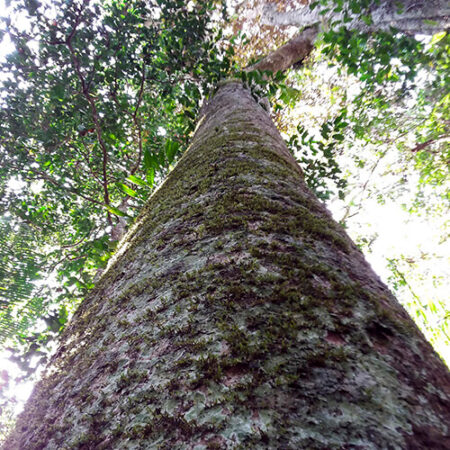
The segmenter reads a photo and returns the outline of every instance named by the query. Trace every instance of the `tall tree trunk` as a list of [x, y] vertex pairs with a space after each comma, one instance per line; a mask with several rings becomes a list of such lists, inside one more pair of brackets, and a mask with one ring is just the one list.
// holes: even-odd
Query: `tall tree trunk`
[[114, 261], [75, 315], [43, 380], [38, 384], [5, 449], [254, 448], [293, 449], [392, 448], [449, 449], [449, 376], [446, 368], [403, 309], [365, 261], [361, 253], [304, 184], [301, 172], [266, 113], [237, 81], [222, 84], [200, 120], [192, 145], [148, 204], [122, 244]]

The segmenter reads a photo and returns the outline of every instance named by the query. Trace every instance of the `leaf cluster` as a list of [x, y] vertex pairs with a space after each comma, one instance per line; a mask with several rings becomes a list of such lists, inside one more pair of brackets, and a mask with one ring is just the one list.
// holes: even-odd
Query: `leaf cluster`
[[[55, 327], [53, 318], [60, 323], [93, 285], [93, 276], [105, 266], [115, 247], [116, 242], [152, 191], [186, 147], [202, 100], [216, 82], [228, 73], [230, 62], [218, 43], [221, 37], [212, 14], [222, 5], [209, 0], [187, 3], [179, 0], [90, 2], [82, 0], [70, 2], [34, 2], [19, 0], [11, 8], [9, 17], [3, 19], [9, 39], [16, 49], [0, 64], [1, 79], [0, 118], [0, 214], [11, 216], [14, 226], [5, 232], [5, 239], [14, 241], [2, 278], [4, 324], [1, 339], [14, 339], [19, 330], [28, 330], [35, 343]], [[33, 321], [23, 322], [22, 307], [46, 315], [50, 325], [36, 335], [32, 328]], [[37, 281], [52, 275], [57, 281], [40, 295]], [[21, 259], [24, 265], [23, 273], [6, 275], [8, 268]], [[9, 294], [15, 290], [21, 293], [21, 307]], [[21, 232], [26, 227], [32, 238]], [[14, 181], [20, 185], [21, 189], [14, 189]]]

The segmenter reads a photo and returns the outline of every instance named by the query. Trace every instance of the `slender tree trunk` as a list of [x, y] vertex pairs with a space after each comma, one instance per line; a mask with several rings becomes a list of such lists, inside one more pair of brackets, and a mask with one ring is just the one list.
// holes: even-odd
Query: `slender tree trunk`
[[222, 84], [199, 123], [192, 145], [148, 204], [122, 244], [114, 261], [75, 315], [43, 380], [38, 384], [5, 449], [144, 449], [159, 448], [384, 449], [449, 449], [449, 376], [446, 368], [401, 307], [365, 261], [360, 252], [303, 183], [301, 171], [266, 113], [237, 81]]

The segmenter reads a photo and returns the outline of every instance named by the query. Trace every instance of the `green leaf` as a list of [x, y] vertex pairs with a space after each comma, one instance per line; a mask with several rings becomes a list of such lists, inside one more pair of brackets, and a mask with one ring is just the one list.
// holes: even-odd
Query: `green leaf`
[[118, 182], [117, 185], [124, 193], [132, 197], [136, 197], [137, 195], [136, 191], [135, 191], [126, 185], [122, 183]]
[[150, 187], [153, 187], [154, 183], [155, 173], [155, 169], [152, 167], [148, 169], [146, 174], [147, 182]]
[[106, 206], [106, 209], [111, 213], [118, 216], [124, 217], [128, 217], [130, 216], [126, 213], [115, 207], [111, 206]]
[[446, 31], [442, 31], [442, 32], [434, 34], [431, 40], [430, 45], [432, 46], [443, 39], [447, 34], [447, 32]]
[[285, 89], [287, 96], [287, 97], [289, 101], [293, 101], [297, 99], [299, 97], [300, 93], [300, 91], [296, 89], [289, 86], [286, 86]]
[[54, 98], [59, 99], [63, 99], [65, 95], [65, 85], [63, 84], [58, 84], [52, 88], [51, 95]]
[[153, 168], [158, 165], [155, 155], [151, 153], [149, 149], [145, 149], [144, 152], [144, 168], [147, 170]]
[[369, 15], [362, 15], [361, 18], [365, 23], [365, 24], [369, 26], [372, 25], [373, 21], [371, 16]]
[[172, 163], [177, 153], [179, 148], [179, 144], [178, 142], [167, 139], [166, 141], [165, 148], [165, 152], [169, 163]]
[[147, 187], [148, 185], [148, 183], [144, 180], [141, 178], [134, 175], [129, 175], [127, 178], [127, 180], [135, 184], [143, 187]]

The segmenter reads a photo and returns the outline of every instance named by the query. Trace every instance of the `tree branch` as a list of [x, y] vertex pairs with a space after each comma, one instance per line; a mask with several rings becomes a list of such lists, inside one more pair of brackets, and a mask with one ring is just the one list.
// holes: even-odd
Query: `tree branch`
[[305, 29], [285, 44], [255, 64], [246, 68], [246, 71], [258, 70], [261, 71], [269, 71], [273, 73], [286, 70], [295, 64], [305, 59], [311, 52], [314, 46], [315, 40], [318, 34], [318, 26], [313, 26]]
[[278, 3], [267, 3], [263, 8], [261, 21], [264, 25], [277, 26], [289, 26], [306, 27], [316, 24], [326, 24], [326, 28], [341, 27], [346, 13], [351, 20], [345, 24], [346, 28], [367, 32], [382, 31], [388, 31], [393, 27], [407, 34], [425, 34], [430, 35], [448, 28], [450, 10], [447, 0], [431, 0], [419, 2], [415, 0], [403, 0], [401, 11], [396, 0], [385, 0], [381, 2], [372, 1], [365, 13], [371, 15], [372, 21], [370, 25], [362, 21], [360, 13], [354, 13], [349, 10], [337, 12], [329, 5], [319, 5], [312, 10], [308, 4], [299, 9], [282, 12], [278, 10]]
[[[66, 41], [66, 45], [70, 52], [73, 65], [82, 86], [82, 92], [89, 104], [98, 142], [102, 151], [102, 164], [103, 186], [105, 205], [110, 206], [110, 200], [108, 186], [107, 168], [108, 160], [108, 153], [105, 142], [103, 140], [101, 127], [96, 106], [94, 99], [90, 93], [89, 88], [81, 71], [80, 64], [75, 51], [72, 45], [72, 41], [77, 27], [81, 22], [81, 9], [80, 13], [69, 36]], [[107, 214], [107, 218], [109, 225], [113, 224], [110, 212], [108, 210]], [[87, 2], [89, 0], [85, 0], [83, 7]]]
[[[422, 143], [415, 146], [414, 148], [410, 149], [410, 151], [414, 153], [420, 151], [424, 149], [430, 145], [441, 140], [449, 137], [448, 135], [444, 135], [442, 136], [438, 136], [440, 137], [430, 139], [425, 142]], [[430, 152], [433, 153], [437, 153], [435, 152]]]

